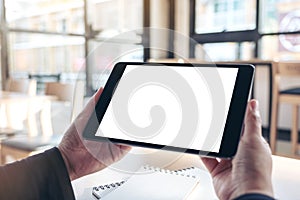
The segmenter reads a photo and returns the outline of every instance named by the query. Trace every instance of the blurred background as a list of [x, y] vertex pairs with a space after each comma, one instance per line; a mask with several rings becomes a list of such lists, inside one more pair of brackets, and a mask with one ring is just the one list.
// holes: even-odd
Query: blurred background
[[[206, 61], [221, 62], [259, 60], [263, 62], [282, 61], [291, 61], [298, 62], [300, 58], [300, 1], [294, 0], [29, 0], [1, 0], [0, 7], [1, 83], [2, 90], [6, 89], [7, 79], [32, 79], [37, 80], [37, 94], [44, 94], [45, 82], [55, 82], [72, 83], [82, 79], [85, 86], [84, 94], [86, 98], [92, 95], [94, 91], [103, 86], [113, 66], [116, 61], [143, 61], [180, 58], [194, 59], [200, 61]], [[269, 128], [271, 97], [270, 69], [266, 67], [257, 67], [255, 80], [254, 95], [260, 102], [264, 128], [268, 132]], [[291, 116], [281, 114], [279, 118], [279, 125], [283, 139], [291, 127]], [[283, 87], [300, 84], [299, 78], [284, 80]], [[291, 112], [291, 107], [283, 105], [280, 109], [280, 113]], [[170, 30], [161, 34], [145, 27]], [[104, 41], [106, 46], [100, 51], [95, 51]], [[123, 54], [116, 60], [115, 56], [119, 54]], [[150, 48], [157, 45], [160, 48]]]
[[[29, 75], [57, 75], [61, 80], [70, 81], [77, 78], [79, 72], [83, 74], [81, 78], [86, 80], [85, 73], [90, 67], [85, 65], [85, 59], [88, 55], [99, 43], [120, 33], [137, 29], [135, 38], [131, 36], [121, 41], [114, 41], [111, 45], [117, 45], [120, 49], [130, 45], [138, 45], [147, 46], [151, 43], [163, 43], [171, 50], [182, 52], [188, 58], [206, 59], [202, 51], [206, 51], [212, 61], [246, 60], [254, 58], [284, 60], [300, 60], [300, 38], [299, 34], [300, 24], [300, 2], [295, 0], [199, 0], [64, 0], [1, 0], [1, 71], [3, 80], [9, 77], [25, 77]], [[188, 41], [178, 41], [170, 35], [151, 35], [142, 31], [143, 27], [165, 28], [177, 31], [195, 40], [198, 45], [189, 45]], [[150, 51], [135, 52], [130, 59], [145, 61], [151, 58], [171, 58], [175, 56], [171, 53]], [[108, 48], [107, 54], [98, 56], [98, 60], [110, 59]]]

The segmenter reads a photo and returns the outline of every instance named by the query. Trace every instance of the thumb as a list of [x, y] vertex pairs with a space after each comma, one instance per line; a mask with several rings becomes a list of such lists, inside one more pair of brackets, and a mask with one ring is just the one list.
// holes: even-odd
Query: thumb
[[256, 135], [261, 136], [261, 119], [258, 107], [258, 101], [256, 100], [252, 100], [248, 103], [247, 110], [245, 119], [244, 136], [247, 137], [253, 137], [250, 135]]
[[94, 95], [94, 101], [97, 103], [103, 91], [103, 90], [102, 86], [101, 89], [100, 87]]
[[96, 105], [103, 91], [103, 90], [102, 86], [101, 88], [99, 88], [95, 94], [93, 96], [88, 102], [85, 108], [85, 111], [81, 112], [86, 114], [88, 115], [92, 115], [91, 114], [95, 108]]

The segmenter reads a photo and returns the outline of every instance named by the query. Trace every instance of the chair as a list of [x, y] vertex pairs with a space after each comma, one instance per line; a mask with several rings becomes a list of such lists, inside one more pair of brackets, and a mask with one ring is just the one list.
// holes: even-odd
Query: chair
[[30, 79], [13, 79], [11, 78], [7, 80], [5, 88], [6, 91], [14, 92], [18, 92], [23, 93], [30, 95], [34, 95], [36, 94], [37, 82], [36, 80]]
[[300, 101], [300, 88], [293, 88], [284, 90], [280, 90], [280, 80], [284, 77], [293, 77], [300, 76], [300, 63], [284, 62], [277, 62], [272, 65], [274, 66], [273, 71], [273, 87], [272, 108], [271, 123], [270, 138], [270, 142], [272, 153], [276, 155], [276, 143], [277, 135], [278, 113], [278, 108], [280, 103], [287, 103], [292, 105], [292, 123], [291, 134], [292, 152], [294, 156], [297, 156], [298, 148], [298, 124], [299, 116], [298, 116]]
[[39, 74], [32, 73], [34, 74], [30, 73], [28, 75], [29, 80], [30, 79], [36, 80], [37, 84], [37, 93], [39, 94], [45, 90], [45, 83], [48, 82], [60, 82], [61, 78], [61, 73], [55, 74], [45, 74], [37, 73]]
[[[2, 142], [2, 146], [1, 159], [3, 164], [6, 163], [6, 157], [10, 156], [17, 160], [24, 158], [28, 156], [33, 155], [40, 152], [57, 145], [61, 139], [62, 134], [53, 134], [52, 130], [52, 126], [50, 113], [50, 109], [46, 112], [41, 113], [41, 118], [42, 134], [35, 136], [30, 136], [30, 135], [19, 137], [12, 137], [7, 139]], [[83, 82], [78, 81], [76, 85], [59, 83], [46, 83], [45, 94], [48, 95], [54, 95], [57, 97], [57, 101], [70, 102], [72, 106], [72, 113], [70, 121], [73, 120], [82, 108], [83, 102], [84, 86]]]
[[[35, 80], [23, 79], [14, 79], [10, 78], [6, 81], [5, 90], [5, 91], [12, 92], [22, 93], [30, 95], [35, 95], [36, 93], [36, 86], [37, 84]], [[13, 127], [12, 122], [12, 117], [11, 113], [13, 113], [13, 107], [16, 111], [16, 109], [19, 109], [14, 106], [16, 105], [4, 104], [6, 105], [1, 105], [1, 109], [5, 110], [6, 127], [1, 127], [0, 130], [0, 135], [4, 138], [7, 136], [12, 136], [21, 132], [19, 128]]]

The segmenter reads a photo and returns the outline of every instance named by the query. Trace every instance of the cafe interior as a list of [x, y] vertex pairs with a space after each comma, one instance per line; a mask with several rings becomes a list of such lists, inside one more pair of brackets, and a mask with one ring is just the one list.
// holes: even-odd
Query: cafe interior
[[[42, 152], [58, 144], [66, 130], [96, 90], [104, 86], [115, 64], [121, 61], [172, 63], [239, 63], [255, 65], [255, 75], [251, 97], [258, 100], [262, 121], [262, 133], [271, 148], [274, 159], [273, 175], [276, 194], [283, 199], [298, 199], [300, 194], [296, 187], [300, 185], [300, 179], [295, 178], [300, 171], [299, 115], [300, 95], [300, 1], [294, 0], [127, 0], [0, 0], [0, 38], [1, 64], [0, 121], [1, 161], [2, 165]], [[87, 183], [79, 182], [73, 183], [81, 186]], [[279, 178], [286, 175], [284, 182]], [[162, 150], [161, 154], [168, 154]]]

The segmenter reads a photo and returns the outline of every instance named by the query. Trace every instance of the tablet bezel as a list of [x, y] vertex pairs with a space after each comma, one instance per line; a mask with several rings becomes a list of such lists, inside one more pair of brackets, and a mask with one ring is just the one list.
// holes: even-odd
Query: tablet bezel
[[[243, 123], [247, 105], [252, 87], [255, 68], [253, 65], [247, 64], [216, 64], [180, 63], [153, 63], [131, 62], [120, 62], [115, 65], [98, 101], [93, 112], [86, 125], [83, 132], [83, 136], [85, 139], [97, 141], [106, 141], [108, 140], [114, 143], [124, 144], [143, 147], [168, 150], [182, 152], [214, 157], [226, 158], [230, 158], [234, 156], [236, 152], [243, 127]], [[95, 135], [102, 119], [111, 100], [116, 86], [121, 78], [127, 65], [150, 66], [189, 67], [209, 67], [232, 68], [238, 68], [237, 76], [230, 104], [220, 148], [219, 153], [192, 149], [188, 149], [177, 147], [133, 141], [97, 136]]]

